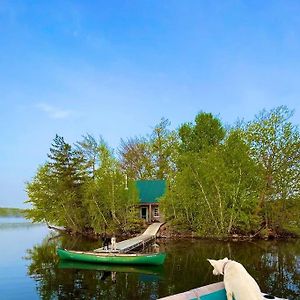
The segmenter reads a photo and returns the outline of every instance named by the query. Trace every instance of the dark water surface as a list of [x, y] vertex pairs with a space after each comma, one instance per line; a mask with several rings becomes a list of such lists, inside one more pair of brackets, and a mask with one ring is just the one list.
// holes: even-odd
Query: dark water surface
[[213, 276], [212, 269], [206, 260], [208, 258], [222, 258], [226, 256], [242, 263], [259, 284], [262, 291], [291, 299], [300, 299], [300, 240], [269, 242], [262, 241], [247, 243], [234, 242], [228, 243], [224, 242], [196, 240], [158, 240], [161, 251], [166, 251], [168, 255], [164, 267], [141, 267], [107, 266], [59, 262], [55, 252], [56, 246], [61, 246], [72, 249], [91, 249], [101, 246], [99, 244], [63, 236], [56, 238], [56, 233], [52, 233], [43, 225], [32, 225], [18, 220], [17, 224], [12, 222], [6, 222], [6, 226], [1, 226], [4, 222], [0, 219], [0, 299], [6, 300], [19, 299], [25, 300], [30, 299], [154, 299], [168, 295], [185, 291], [190, 289], [222, 280], [222, 278]]

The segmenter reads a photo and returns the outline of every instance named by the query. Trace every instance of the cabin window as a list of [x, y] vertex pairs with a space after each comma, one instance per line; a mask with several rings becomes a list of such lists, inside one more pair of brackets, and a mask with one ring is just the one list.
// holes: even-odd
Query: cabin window
[[159, 215], [159, 211], [158, 207], [155, 207], [154, 210], [154, 217], [158, 217]]

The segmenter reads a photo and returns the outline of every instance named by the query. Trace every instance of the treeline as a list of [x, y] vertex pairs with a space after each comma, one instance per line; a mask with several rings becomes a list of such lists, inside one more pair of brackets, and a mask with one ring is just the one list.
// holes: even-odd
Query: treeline
[[8, 216], [15, 217], [20, 217], [24, 216], [24, 211], [23, 209], [15, 208], [8, 208], [0, 207], [0, 217], [10, 217]]
[[169, 121], [164, 119], [152, 129], [152, 133], [144, 137], [137, 137], [121, 140], [121, 144], [115, 152], [108, 147], [102, 139], [97, 140], [90, 135], [84, 136], [82, 140], [72, 145], [66, 143], [63, 137], [56, 136], [50, 149], [47, 162], [41, 166], [33, 180], [27, 184], [28, 202], [34, 207], [26, 213], [35, 221], [44, 221], [57, 225], [62, 225], [78, 232], [102, 232], [106, 231], [121, 232], [129, 232], [137, 229], [140, 223], [136, 207], [138, 195], [133, 182], [138, 179], [167, 179], [167, 192], [159, 203], [164, 216], [171, 228], [179, 232], [193, 232], [199, 236], [205, 237], [209, 236], [222, 237], [235, 234], [269, 236], [300, 233], [300, 203], [299, 199], [300, 187], [300, 137], [298, 128], [291, 123], [292, 112], [283, 106], [269, 111], [263, 111], [250, 122], [241, 122], [233, 127], [225, 126], [220, 119], [209, 113], [199, 113], [193, 122], [182, 124], [177, 130], [171, 130]]
[[209, 114], [202, 113], [195, 117], [195, 122], [182, 125], [179, 129], [179, 153], [177, 161], [177, 171], [170, 184], [170, 188], [162, 203], [166, 217], [180, 230], [188, 230], [196, 232], [199, 236], [227, 236], [233, 234], [258, 234], [265, 236], [284, 234], [288, 232], [299, 233], [299, 219], [300, 205], [299, 200], [300, 142], [299, 129], [290, 122], [292, 114], [286, 107], [279, 107], [268, 112], [263, 111], [251, 122], [240, 124], [226, 130], [219, 119]]
[[90, 135], [84, 136], [82, 140], [73, 145], [66, 143], [63, 137], [57, 135], [52, 144], [48, 156], [48, 160], [44, 165], [40, 166], [33, 180], [26, 185], [27, 193], [29, 198], [26, 202], [32, 204], [32, 209], [27, 210], [27, 217], [36, 222], [44, 222], [65, 227], [70, 231], [89, 235], [94, 233], [131, 232], [138, 223], [135, 206], [138, 202], [138, 196], [132, 180], [125, 181], [125, 177], [117, 160], [102, 139], [98, 141]]

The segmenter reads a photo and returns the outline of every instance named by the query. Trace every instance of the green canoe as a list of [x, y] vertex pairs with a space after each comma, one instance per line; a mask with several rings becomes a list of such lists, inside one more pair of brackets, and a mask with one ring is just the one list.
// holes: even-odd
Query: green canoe
[[110, 264], [133, 265], [163, 265], [166, 255], [165, 253], [143, 254], [116, 253], [105, 253], [90, 251], [77, 251], [61, 249], [57, 249], [57, 253], [60, 258], [64, 260], [69, 260], [85, 262], [93, 263]]

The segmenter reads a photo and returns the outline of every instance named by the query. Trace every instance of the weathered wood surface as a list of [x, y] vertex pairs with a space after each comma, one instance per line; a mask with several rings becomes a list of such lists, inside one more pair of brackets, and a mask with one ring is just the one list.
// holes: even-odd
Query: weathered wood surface
[[[200, 300], [204, 298], [207, 299], [207, 298], [203, 296], [225, 289], [224, 283], [222, 282], [217, 282], [219, 283], [214, 283], [209, 285], [197, 288], [181, 293], [161, 298], [157, 299], [160, 300], [189, 300], [196, 299]], [[284, 298], [279, 298], [268, 295], [264, 293], [262, 293], [262, 299], [286, 300], [289, 300]], [[224, 291], [224, 298], [221, 299], [226, 299], [226, 295]]]
[[181, 293], [169, 296], [162, 298], [157, 299], [159, 300], [184, 300], [199, 299], [199, 296], [201, 300], [201, 296], [223, 289], [224, 289], [224, 285], [223, 282], [220, 282], [216, 283], [201, 287], [197, 288]]
[[142, 235], [142, 236], [145, 235], [152, 235], [156, 236], [156, 235], [158, 232], [160, 228], [163, 224], [164, 223], [154, 223], [150, 225]]
[[[156, 238], [156, 235], [160, 228], [163, 223], [152, 223], [146, 230], [142, 235], [129, 239], [116, 243], [116, 249], [113, 251], [116, 252], [125, 253], [129, 251], [139, 247], [144, 246]], [[96, 252], [109, 252], [112, 250], [108, 249], [110, 250], [103, 249], [103, 247], [93, 250]]]

